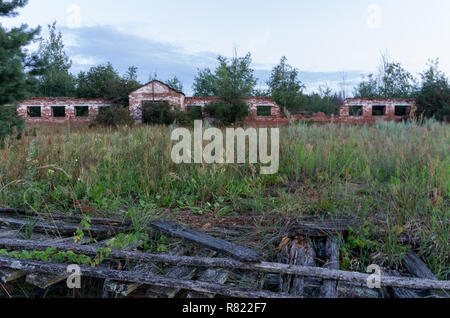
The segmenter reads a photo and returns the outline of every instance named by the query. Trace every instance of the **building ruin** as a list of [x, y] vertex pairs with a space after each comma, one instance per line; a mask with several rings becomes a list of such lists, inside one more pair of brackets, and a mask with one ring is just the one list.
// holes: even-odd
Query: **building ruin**
[[[295, 115], [293, 119], [323, 123], [331, 122], [355, 124], [373, 123], [379, 120], [394, 121], [398, 122], [408, 118], [414, 113], [416, 107], [414, 99], [387, 99], [375, 98], [371, 99], [355, 98], [348, 98], [340, 108], [337, 116], [327, 116], [323, 113], [318, 113], [313, 116]], [[112, 105], [109, 101], [100, 99], [66, 98], [33, 98], [20, 103], [18, 110], [19, 115], [23, 116], [28, 123], [89, 123], [103, 107], [108, 107]], [[153, 80], [134, 91], [129, 95], [129, 109], [130, 113], [138, 124], [143, 123], [143, 109], [145, 103], [165, 101], [173, 109], [184, 111], [197, 109], [202, 113], [205, 106], [220, 99], [216, 97], [186, 97], [184, 93], [178, 91], [157, 80]], [[288, 125], [292, 119], [282, 115], [281, 108], [271, 98], [255, 97], [244, 98], [249, 106], [250, 115], [242, 121], [250, 125]]]

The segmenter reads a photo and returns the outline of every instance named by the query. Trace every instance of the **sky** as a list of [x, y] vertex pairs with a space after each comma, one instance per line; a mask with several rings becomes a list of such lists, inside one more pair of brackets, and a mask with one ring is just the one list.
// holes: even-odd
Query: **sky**
[[443, 70], [450, 75], [450, 0], [284, 0], [273, 1], [259, 0], [166, 0], [162, 1], [146, 0], [30, 0], [17, 18], [1, 18], [0, 24], [10, 27], [26, 23], [31, 26], [43, 25], [42, 37], [46, 35], [46, 25], [56, 21], [58, 29], [63, 33], [67, 51], [73, 62], [72, 72], [76, 73], [97, 64], [109, 61], [122, 73], [131, 65], [138, 66], [139, 79], [145, 83], [154, 72], [163, 80], [177, 75], [183, 82], [186, 92], [190, 93], [193, 79], [198, 68], [214, 67], [217, 55], [231, 56], [236, 49], [241, 56], [251, 52], [253, 59], [253, 66], [261, 85], [270, 75], [270, 69], [279, 62], [281, 56], [286, 56], [289, 63], [300, 70], [300, 78], [310, 90], [317, 90], [320, 85], [338, 89], [344, 77], [349, 90], [360, 81], [361, 75], [376, 71], [381, 59], [381, 54], [387, 54], [415, 75], [424, 70], [429, 59], [439, 58]]

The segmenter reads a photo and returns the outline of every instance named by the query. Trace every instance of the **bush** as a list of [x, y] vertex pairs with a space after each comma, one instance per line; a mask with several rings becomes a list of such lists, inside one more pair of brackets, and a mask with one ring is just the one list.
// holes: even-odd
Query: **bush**
[[22, 132], [25, 128], [25, 122], [23, 117], [19, 116], [17, 112], [17, 108], [12, 106], [0, 106], [0, 146], [2, 146], [5, 138], [15, 133], [17, 134], [17, 138], [20, 138]]
[[134, 118], [130, 114], [128, 109], [118, 105], [114, 105], [110, 107], [104, 107], [100, 108], [98, 113], [93, 122], [94, 125], [112, 126], [116, 127], [119, 126], [130, 126], [134, 124]]
[[173, 123], [175, 119], [175, 112], [171, 110], [169, 103], [165, 101], [160, 101], [158, 102], [145, 102], [143, 106], [143, 123], [147, 124], [156, 125], [169, 125]]
[[177, 110], [177, 111], [174, 112], [174, 121], [177, 125], [181, 126], [186, 127], [192, 126], [195, 119], [196, 120], [200, 118], [194, 118], [190, 112], [185, 112]]
[[218, 100], [209, 104], [205, 107], [205, 111], [209, 116], [214, 119], [217, 124], [221, 124], [227, 126], [235, 123], [236, 122], [249, 116], [249, 109], [248, 104], [244, 101], [237, 101], [233, 103], [227, 102], [222, 100]]

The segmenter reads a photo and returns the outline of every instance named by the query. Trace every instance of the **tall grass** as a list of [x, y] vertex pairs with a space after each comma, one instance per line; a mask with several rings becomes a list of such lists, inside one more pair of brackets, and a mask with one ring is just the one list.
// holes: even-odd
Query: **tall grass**
[[281, 129], [280, 172], [273, 176], [260, 176], [258, 167], [251, 165], [175, 165], [170, 158], [172, 146], [170, 139], [171, 127], [146, 127], [110, 129], [102, 128], [39, 127], [35, 137], [25, 137], [0, 149], [0, 206], [6, 206], [39, 210], [82, 211], [86, 213], [121, 215], [124, 211], [162, 209], [188, 209], [196, 213], [215, 213], [218, 217], [229, 214], [238, 215], [256, 214], [265, 217], [292, 217], [306, 215], [326, 217], [349, 217], [364, 221], [361, 226], [370, 228], [370, 239], [377, 244], [361, 244], [371, 256], [367, 263], [381, 257], [385, 262], [396, 263], [405, 248], [401, 239], [407, 237], [423, 255], [434, 272], [441, 278], [449, 275], [449, 195], [450, 191], [449, 126], [428, 120], [423, 126], [413, 122], [400, 124], [380, 122], [373, 126], [306, 125], [302, 124]]

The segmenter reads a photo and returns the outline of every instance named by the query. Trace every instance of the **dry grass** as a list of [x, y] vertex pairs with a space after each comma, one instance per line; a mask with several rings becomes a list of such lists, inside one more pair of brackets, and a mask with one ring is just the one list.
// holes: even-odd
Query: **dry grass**
[[361, 127], [329, 125], [317, 126], [300, 125], [282, 129], [279, 175], [260, 176], [259, 168], [251, 165], [177, 165], [171, 162], [170, 127], [145, 127], [110, 129], [79, 127], [38, 127], [36, 136], [13, 142], [0, 151], [0, 206], [5, 206], [40, 210], [79, 211], [90, 214], [119, 216], [127, 213], [144, 220], [164, 209], [189, 210], [195, 215], [234, 216], [258, 215], [262, 218], [288, 218], [307, 215], [330, 218], [346, 216], [365, 221], [351, 235], [343, 249], [343, 264], [353, 264], [356, 258], [362, 264], [377, 262], [397, 263], [407, 247], [405, 240], [422, 255], [434, 272], [441, 278], [449, 276], [449, 194], [450, 190], [449, 171], [449, 126], [435, 122], [399, 124], [381, 122], [375, 126]]

